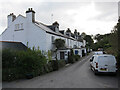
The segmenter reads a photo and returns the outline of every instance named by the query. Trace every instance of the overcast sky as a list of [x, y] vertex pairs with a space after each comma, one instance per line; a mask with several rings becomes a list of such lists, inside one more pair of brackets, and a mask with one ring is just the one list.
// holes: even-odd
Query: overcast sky
[[[99, 33], [100, 34], [110, 33], [112, 29], [117, 22], [118, 18], [118, 0], [103, 0], [105, 1], [99, 0], [76, 0], [76, 2], [73, 2], [73, 0], [50, 0], [52, 1], [48, 0], [1, 0], [0, 3], [0, 13], [1, 11], [0, 18], [0, 25], [1, 23], [0, 31], [0, 35], [7, 27], [7, 15], [11, 13], [14, 13], [17, 17], [20, 13], [21, 14], [24, 16], [26, 16], [25, 11], [29, 8], [33, 8], [36, 13], [35, 14], [36, 21], [39, 21], [45, 24], [49, 25], [56, 21], [58, 22], [60, 26], [60, 30], [65, 30], [68, 28], [70, 28], [72, 32], [76, 29], [81, 33], [84, 32], [87, 34], [91, 35], [92, 34], [94, 35]], [[53, 13], [53, 17], [52, 15]]]

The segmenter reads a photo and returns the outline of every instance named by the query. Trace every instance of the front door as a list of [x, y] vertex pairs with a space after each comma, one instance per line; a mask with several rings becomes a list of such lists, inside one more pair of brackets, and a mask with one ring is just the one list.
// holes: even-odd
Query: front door
[[83, 49], [82, 52], [82, 57], [85, 56], [85, 53]]
[[60, 59], [65, 59], [64, 56], [65, 58], [64, 52], [60, 52]]

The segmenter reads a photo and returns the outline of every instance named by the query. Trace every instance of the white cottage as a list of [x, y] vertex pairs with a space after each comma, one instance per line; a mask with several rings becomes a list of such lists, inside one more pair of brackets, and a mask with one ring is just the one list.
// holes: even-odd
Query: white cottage
[[[64, 30], [62, 31], [59, 30], [59, 24], [56, 22], [51, 25], [45, 25], [35, 20], [35, 11], [32, 10], [32, 8], [29, 8], [26, 12], [26, 17], [22, 16], [23, 15], [18, 15], [17, 17], [12, 13], [7, 17], [8, 19], [8, 24], [6, 30], [2, 33], [0, 37], [2, 37], [2, 41], [7, 42], [20, 42], [27, 46], [31, 48], [33, 47], [38, 48], [43, 51], [54, 50], [55, 48], [54, 44], [54, 40], [60, 38], [64, 40], [65, 40], [65, 48], [58, 50], [57, 55], [58, 59], [63, 59], [67, 60], [70, 49], [74, 49], [75, 54], [80, 54], [78, 55], [82, 56], [82, 53], [86, 53], [85, 42], [85, 40], [83, 40], [83, 42], [78, 41], [77, 38], [75, 38], [71, 37], [71, 34], [65, 32]], [[53, 54], [53, 58], [55, 57]]]

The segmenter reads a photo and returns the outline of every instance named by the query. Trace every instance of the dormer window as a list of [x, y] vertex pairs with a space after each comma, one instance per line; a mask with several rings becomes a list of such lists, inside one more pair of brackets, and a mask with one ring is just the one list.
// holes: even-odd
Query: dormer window
[[59, 32], [59, 25], [57, 21], [52, 24], [53, 28], [53, 29], [55, 32]]

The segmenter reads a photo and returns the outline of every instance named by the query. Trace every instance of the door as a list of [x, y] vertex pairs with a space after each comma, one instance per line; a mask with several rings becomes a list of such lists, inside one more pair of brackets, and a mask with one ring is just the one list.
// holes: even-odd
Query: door
[[65, 57], [64, 52], [60, 52], [60, 59], [65, 59]]
[[83, 49], [82, 52], [82, 57], [85, 56], [85, 53]]
[[104, 72], [108, 72], [108, 60], [107, 56], [102, 56], [98, 57], [98, 67], [100, 71]]
[[111, 72], [116, 72], [116, 60], [114, 56], [110, 56], [109, 58], [108, 56], [108, 71]]

